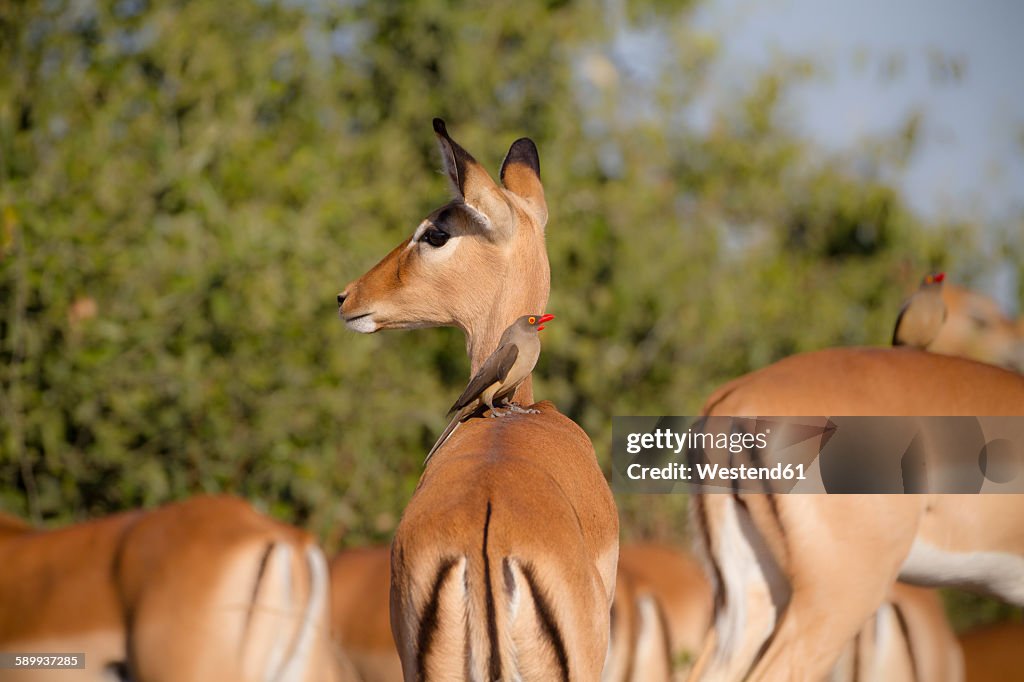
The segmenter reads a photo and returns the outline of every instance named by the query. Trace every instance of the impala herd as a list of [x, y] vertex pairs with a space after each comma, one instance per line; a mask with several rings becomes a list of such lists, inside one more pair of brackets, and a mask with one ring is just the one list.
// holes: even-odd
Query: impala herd
[[[246, 503], [230, 497], [199, 497], [153, 510], [130, 512], [45, 532], [0, 515], [0, 652], [86, 653], [84, 670], [0, 669], [0, 680], [205, 681], [571, 680], [585, 682], [696, 680], [859, 680], [936, 681], [1024, 679], [1024, 625], [1003, 624], [956, 639], [935, 591], [914, 585], [967, 587], [1024, 607], [1024, 495], [778, 495], [741, 492], [692, 496], [690, 521], [696, 552], [659, 544], [620, 545], [616, 506], [588, 435], [547, 401], [536, 402], [529, 377], [511, 398], [533, 410], [467, 420], [442, 444], [427, 465], [389, 547], [346, 550], [329, 562], [308, 534], [258, 514]], [[446, 326], [462, 328], [474, 375], [512, 321], [545, 310], [551, 281], [545, 236], [548, 215], [536, 146], [524, 137], [511, 145], [497, 181], [435, 121], [434, 128], [453, 195], [380, 262], [338, 294], [339, 315], [354, 332]], [[995, 365], [1024, 368], [1024, 327], [1006, 319], [985, 296], [947, 286], [942, 293], [949, 315], [929, 351], [907, 348], [835, 348], [786, 358], [722, 386], [705, 402], [704, 414], [729, 416], [1024, 415], [1024, 375]], [[923, 434], [925, 457], [942, 434]]]

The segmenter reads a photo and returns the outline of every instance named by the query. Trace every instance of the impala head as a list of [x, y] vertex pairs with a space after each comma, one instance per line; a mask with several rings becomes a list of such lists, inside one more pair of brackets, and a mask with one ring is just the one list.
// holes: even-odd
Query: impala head
[[405, 329], [438, 326], [458, 326], [466, 332], [468, 349], [475, 367], [493, 351], [503, 330], [518, 317], [546, 306], [551, 278], [544, 240], [547, 213], [536, 145], [525, 137], [513, 143], [501, 167], [499, 186], [476, 160], [449, 136], [443, 121], [434, 118], [434, 129], [454, 198], [431, 213], [411, 230], [411, 234], [367, 273], [347, 285], [338, 296], [339, 314], [349, 329], [367, 334], [383, 329]]
[[1018, 371], [1024, 371], [1024, 321], [1015, 321], [1006, 316], [996, 301], [989, 296], [953, 285], [942, 287], [942, 295], [947, 311], [947, 317], [939, 334], [929, 349], [935, 352], [966, 357], [1006, 367]]

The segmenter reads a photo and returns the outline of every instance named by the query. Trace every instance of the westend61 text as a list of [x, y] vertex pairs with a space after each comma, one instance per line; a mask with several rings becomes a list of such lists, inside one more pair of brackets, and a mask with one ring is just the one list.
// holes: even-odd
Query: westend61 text
[[673, 463], [658, 467], [650, 467], [635, 462], [627, 467], [627, 476], [633, 480], [670, 480], [685, 481], [696, 480], [705, 482], [712, 481], [753, 480], [807, 480], [804, 464], [784, 464], [780, 462], [770, 466], [751, 466], [744, 464], [737, 466], [727, 467], [716, 464], [698, 463], [692, 466], [680, 463]]

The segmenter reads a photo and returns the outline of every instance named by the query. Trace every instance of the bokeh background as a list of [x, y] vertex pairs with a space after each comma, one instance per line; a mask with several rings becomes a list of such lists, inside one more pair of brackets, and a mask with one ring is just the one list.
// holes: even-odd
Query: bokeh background
[[[209, 492], [239, 493], [276, 517], [311, 529], [328, 549], [389, 540], [451, 401], [469, 377], [462, 336], [456, 329], [356, 336], [337, 320], [335, 294], [398, 243], [447, 195], [429, 119], [441, 115], [455, 138], [495, 173], [511, 141], [526, 134], [538, 143], [550, 212], [551, 324], [535, 388], [586, 429], [606, 462], [612, 415], [694, 414], [715, 385], [792, 353], [836, 345], [887, 344], [900, 303], [927, 271], [945, 269], [950, 280], [987, 291], [1014, 315], [1024, 289], [1024, 87], [1018, 36], [1024, 10], [1011, 0], [830, 4], [808, 0], [671, 2], [280, 0], [201, 2], [141, 0], [17, 0], [0, 6], [0, 509], [48, 526]], [[686, 541], [684, 497], [620, 497], [624, 537]], [[958, 625], [1011, 615], [1014, 610], [965, 595], [949, 597]]]

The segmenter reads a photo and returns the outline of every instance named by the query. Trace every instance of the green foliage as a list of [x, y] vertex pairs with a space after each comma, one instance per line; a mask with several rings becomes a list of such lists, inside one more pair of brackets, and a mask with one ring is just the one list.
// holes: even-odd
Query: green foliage
[[1017, 607], [989, 598], [956, 590], [941, 590], [940, 593], [952, 626], [955, 631], [962, 633], [996, 621], [1021, 621], [1024, 616], [1024, 609]]
[[[977, 234], [961, 225], [922, 225], [880, 175], [855, 172], [866, 160], [827, 157], [783, 124], [782, 96], [808, 65], [769, 66], [752, 91], [714, 114], [709, 131], [694, 131], [682, 115], [708, 80], [715, 42], [688, 26], [688, 3], [642, 2], [630, 6], [632, 20], [666, 28], [665, 78], [649, 88], [638, 86], [610, 59], [605, 23], [596, 5], [584, 2], [249, 2], [29, 1], [0, 4], [0, 408], [0, 508], [55, 524], [214, 490], [240, 493], [280, 518], [310, 527], [331, 547], [389, 538], [416, 483], [423, 455], [444, 424], [444, 410], [466, 381], [463, 339], [454, 329], [356, 336], [337, 321], [334, 295], [410, 233], [423, 215], [446, 199], [429, 119], [443, 115], [455, 137], [494, 172], [513, 139], [526, 134], [538, 141], [551, 217], [552, 311], [557, 313], [536, 377], [537, 397], [551, 399], [588, 431], [604, 461], [614, 414], [694, 414], [715, 385], [791, 353], [835, 344], [885, 344], [900, 300], [923, 271], [942, 265], [969, 279], [985, 264], [972, 254]], [[684, 499], [619, 499], [626, 536], [684, 537]]]

